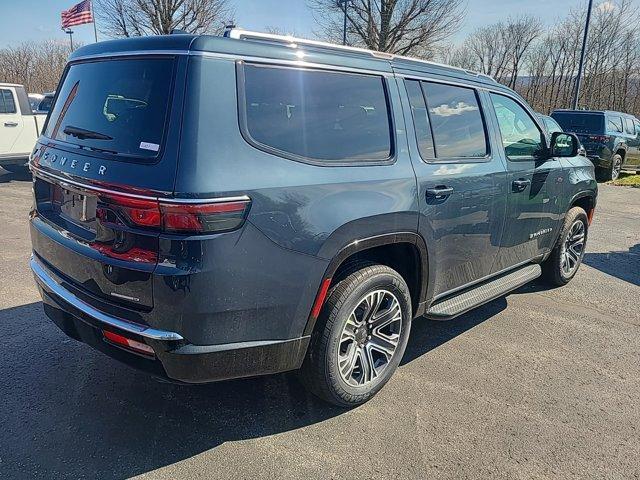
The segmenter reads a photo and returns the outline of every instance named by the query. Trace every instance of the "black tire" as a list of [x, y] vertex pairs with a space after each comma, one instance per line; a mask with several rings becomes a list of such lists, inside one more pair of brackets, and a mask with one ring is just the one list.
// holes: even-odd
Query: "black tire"
[[29, 172], [29, 170], [28, 166], [16, 164], [12, 164], [10, 165], [3, 165], [2, 168], [3, 168], [9, 172], [16, 174], [25, 175]]
[[[586, 213], [581, 207], [572, 207], [565, 217], [562, 229], [555, 245], [550, 255], [542, 265], [543, 275], [546, 282], [553, 286], [562, 286], [567, 284], [573, 279], [581, 264], [584, 256], [588, 234], [588, 218]], [[568, 273], [564, 268], [565, 262], [568, 261], [565, 257], [566, 243], [568, 238], [576, 222], [582, 222], [584, 235], [583, 243], [574, 268]]]
[[[402, 276], [394, 270], [386, 266], [375, 264], [360, 264], [330, 289], [327, 299], [316, 324], [307, 356], [299, 373], [302, 382], [313, 394], [330, 403], [343, 407], [354, 407], [364, 403], [370, 399], [386, 384], [397, 368], [403, 356], [409, 336], [412, 316], [410, 292]], [[340, 350], [343, 346], [341, 339], [347, 320], [366, 297], [381, 291], [386, 291], [392, 294], [388, 298], [395, 298], [400, 307], [401, 319], [395, 322], [399, 329], [396, 349], [379, 374], [364, 385], [354, 385], [347, 383], [339, 367]]]
[[611, 166], [605, 170], [601, 170], [600, 172], [601, 180], [606, 181], [616, 180], [619, 176], [622, 166], [623, 160], [622, 156], [618, 154], [614, 154], [611, 161]]

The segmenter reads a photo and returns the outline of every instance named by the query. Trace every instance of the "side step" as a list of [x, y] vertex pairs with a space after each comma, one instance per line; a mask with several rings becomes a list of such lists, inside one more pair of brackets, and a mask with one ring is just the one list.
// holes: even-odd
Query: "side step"
[[490, 301], [518, 288], [541, 275], [541, 267], [537, 264], [530, 264], [516, 270], [466, 290], [453, 296], [448, 297], [437, 302], [430, 307], [425, 314], [426, 317], [436, 320], [448, 320]]

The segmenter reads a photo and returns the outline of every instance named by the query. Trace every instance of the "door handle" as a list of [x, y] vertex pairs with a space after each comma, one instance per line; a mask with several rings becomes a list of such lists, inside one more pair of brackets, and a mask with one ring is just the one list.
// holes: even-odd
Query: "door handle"
[[521, 192], [525, 190], [531, 183], [531, 181], [532, 180], [520, 178], [522, 179], [517, 179], [512, 182], [513, 192]]
[[18, 123], [16, 122], [5, 122], [4, 125], [6, 127], [14, 127], [18, 126]]
[[446, 198], [451, 195], [454, 191], [453, 187], [439, 186], [438, 187], [426, 189], [426, 193], [427, 197], [431, 197], [437, 199], [442, 199]]

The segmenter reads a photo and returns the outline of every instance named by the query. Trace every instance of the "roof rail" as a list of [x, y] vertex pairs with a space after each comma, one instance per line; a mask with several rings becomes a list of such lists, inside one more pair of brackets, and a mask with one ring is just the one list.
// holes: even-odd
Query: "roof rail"
[[409, 57], [357, 47], [348, 46], [313, 40], [299, 38], [288, 35], [281, 35], [258, 32], [235, 28], [225, 31], [225, 36], [235, 39], [263, 41], [284, 44], [294, 48], [300, 45], [306, 45], [331, 50], [358, 53], [381, 59], [392, 60], [396, 59], [407, 60], [434, 66], [443, 67], [467, 73], [467, 74], [487, 78], [494, 81], [493, 77], [461, 68], [413, 57]]

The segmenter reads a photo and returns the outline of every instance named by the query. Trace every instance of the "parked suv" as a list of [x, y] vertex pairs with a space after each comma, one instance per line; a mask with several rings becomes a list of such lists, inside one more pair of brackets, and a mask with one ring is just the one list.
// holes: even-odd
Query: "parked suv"
[[586, 150], [588, 156], [596, 167], [596, 171], [603, 180], [616, 180], [622, 170], [640, 172], [640, 120], [631, 115], [624, 113], [609, 111], [557, 110], [552, 113], [552, 117], [561, 125], [564, 130], [575, 133], [580, 139]]
[[197, 383], [300, 369], [301, 380], [320, 398], [350, 407], [370, 399], [389, 379], [403, 357], [413, 318], [451, 319], [544, 274], [552, 284], [563, 285], [573, 278], [582, 260], [597, 193], [592, 163], [577, 154], [577, 137], [558, 132], [548, 136], [538, 118], [521, 97], [488, 77], [441, 65], [359, 49], [234, 30], [229, 38], [182, 35], [118, 40], [85, 46], [73, 53], [61, 81], [43, 134], [32, 155], [35, 205], [30, 217], [33, 254], [31, 265], [49, 317], [70, 336], [132, 366], [176, 382]]

